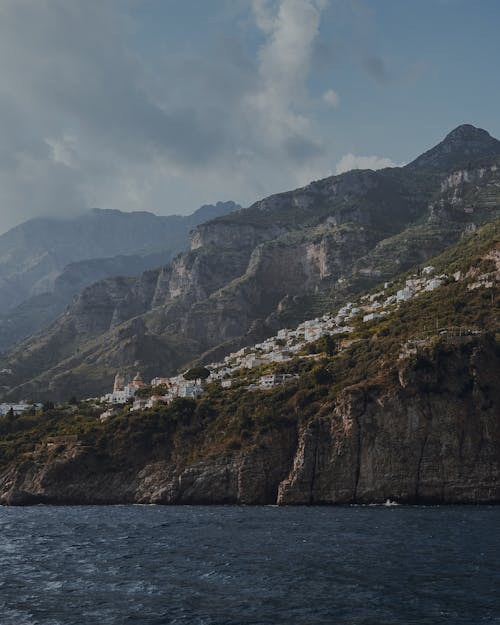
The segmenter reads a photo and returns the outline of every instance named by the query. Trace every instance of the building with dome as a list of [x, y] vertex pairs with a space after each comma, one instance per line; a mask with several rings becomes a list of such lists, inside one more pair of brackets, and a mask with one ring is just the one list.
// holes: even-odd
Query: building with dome
[[142, 379], [139, 371], [133, 379], [132, 382], [126, 383], [124, 374], [120, 372], [115, 376], [113, 391], [101, 397], [101, 401], [103, 402], [115, 404], [123, 404], [134, 397], [137, 391], [138, 390], [147, 386]]

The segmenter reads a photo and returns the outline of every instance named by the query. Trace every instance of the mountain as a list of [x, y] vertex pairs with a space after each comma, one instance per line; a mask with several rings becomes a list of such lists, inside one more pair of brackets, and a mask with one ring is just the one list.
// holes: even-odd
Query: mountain
[[451, 168], [466, 167], [471, 163], [482, 158], [490, 158], [500, 155], [500, 141], [490, 136], [488, 132], [467, 123], [458, 127], [448, 134], [442, 142], [420, 156], [406, 167], [416, 169], [428, 169], [445, 171]]
[[74, 219], [39, 218], [28, 221], [0, 236], [0, 350], [33, 333], [55, 319], [84, 287], [98, 280], [115, 275], [137, 276], [145, 270], [164, 264], [189, 246], [189, 231], [205, 220], [226, 214], [240, 207], [232, 202], [220, 202], [215, 205], [205, 205], [189, 216], [172, 216], [162, 217], [146, 212], [123, 213], [119, 211], [95, 209]]
[[[127, 407], [103, 423], [97, 418], [102, 409], [87, 402], [51, 408], [16, 418], [0, 417], [0, 503], [19, 505], [40, 503], [63, 504], [152, 503], [163, 504], [315, 504], [382, 503], [388, 500], [404, 503], [500, 503], [500, 431], [499, 344], [500, 224], [499, 218], [468, 235], [431, 261], [435, 283], [425, 282], [418, 294], [369, 322], [354, 316], [351, 333], [339, 336], [327, 354], [321, 339], [286, 363], [261, 366], [234, 377], [231, 389], [213, 381], [200, 400], [177, 399], [172, 404], [134, 413]], [[422, 265], [394, 278], [393, 283], [357, 299], [355, 304], [374, 302], [427, 275], [429, 268]], [[272, 372], [291, 374], [289, 381], [267, 391], [258, 387], [259, 376]]]
[[500, 213], [500, 160], [498, 142], [485, 132], [465, 125], [450, 133], [441, 144], [406, 167], [371, 171], [354, 171], [317, 181], [299, 189], [265, 198], [251, 206], [202, 224], [193, 232], [190, 252], [184, 253], [162, 268], [148, 271], [136, 278], [107, 279], [87, 287], [64, 314], [50, 326], [7, 354], [0, 367], [12, 372], [0, 378], [6, 397], [59, 398], [99, 394], [109, 387], [118, 368], [130, 373], [139, 367], [146, 377], [169, 373], [193, 360], [210, 361], [239, 346], [251, 344], [274, 333], [278, 329], [317, 315], [380, 282], [384, 282], [441, 251], [483, 223], [494, 220]]

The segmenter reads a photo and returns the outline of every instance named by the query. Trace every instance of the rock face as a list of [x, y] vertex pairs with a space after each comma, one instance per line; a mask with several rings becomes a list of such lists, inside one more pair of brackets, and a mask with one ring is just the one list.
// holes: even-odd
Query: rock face
[[[284, 327], [318, 315], [374, 284], [389, 279], [448, 247], [469, 230], [500, 215], [500, 172], [497, 141], [481, 130], [466, 126], [456, 129], [438, 146], [408, 166], [378, 171], [354, 171], [318, 181], [299, 189], [266, 198], [249, 207], [200, 225], [192, 235], [192, 249], [161, 269], [149, 271], [132, 280], [112, 279], [89, 286], [54, 324], [7, 354], [0, 367], [13, 372], [8, 380], [1, 380], [5, 397], [64, 398], [75, 395], [102, 393], [110, 384], [117, 370], [129, 359], [129, 372], [141, 367], [145, 375], [168, 374], [195, 358], [206, 362], [226, 349], [254, 343]], [[134, 340], [132, 327], [141, 327], [141, 335]]]
[[384, 502], [388, 499], [408, 503], [461, 503], [500, 502], [500, 390], [496, 378], [500, 365], [500, 355], [488, 339], [469, 337], [450, 342], [444, 351], [399, 361], [390, 385], [368, 384], [344, 389], [332, 410], [305, 423], [291, 423], [259, 435], [237, 449], [213, 445], [214, 431], [207, 422], [167, 428], [161, 437], [137, 435], [120, 442], [119, 432], [111, 429], [103, 436], [49, 438], [32, 454], [26, 456], [0, 474], [0, 502], [8, 504], [55, 503], [61, 504], [106, 503], [215, 504], [230, 503], [253, 504], [331, 504]]
[[[471, 503], [500, 501], [500, 424], [498, 420], [500, 396], [494, 388], [494, 376], [487, 369], [491, 357], [497, 368], [499, 364], [483, 345], [473, 352], [466, 371], [462, 370], [463, 359], [456, 353], [444, 362], [421, 375], [409, 366], [401, 373], [405, 386], [383, 397], [363, 392], [346, 394], [340, 401], [333, 414], [312, 423], [301, 432], [293, 467], [289, 477], [279, 485], [278, 502], [284, 504], [370, 503], [389, 499], [401, 502], [451, 503], [456, 502]], [[433, 388], [433, 392], [425, 392], [423, 387]]]
[[147, 212], [123, 213], [119, 211], [95, 209], [75, 219], [33, 219], [0, 236], [0, 350], [33, 333], [54, 320], [83, 288], [98, 280], [112, 276], [136, 276], [149, 269], [163, 265], [178, 253], [189, 247], [189, 231], [205, 220], [226, 214], [240, 207], [232, 202], [220, 202], [215, 205], [205, 205], [190, 216], [159, 217]]

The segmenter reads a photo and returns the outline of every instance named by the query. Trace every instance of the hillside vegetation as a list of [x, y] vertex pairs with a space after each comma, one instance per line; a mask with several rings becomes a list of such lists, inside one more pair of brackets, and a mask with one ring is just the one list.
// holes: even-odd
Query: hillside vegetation
[[[500, 501], [500, 394], [497, 383], [500, 370], [500, 219], [471, 234], [429, 262], [449, 279], [440, 287], [401, 304], [395, 312], [367, 324], [358, 319], [353, 332], [326, 345], [324, 337], [292, 361], [241, 373], [232, 388], [224, 389], [215, 381], [199, 401], [183, 399], [139, 413], [130, 413], [129, 406], [106, 422], [99, 422], [100, 407], [91, 401], [50, 407], [24, 417], [0, 419], [1, 455], [0, 492], [9, 503], [39, 501], [70, 503], [91, 502], [155, 501], [166, 503], [338, 503], [356, 501], [382, 501], [388, 497], [403, 501]], [[279, 387], [265, 391], [249, 387], [259, 376], [272, 370], [297, 376]], [[396, 290], [409, 274], [403, 274], [393, 282]]]

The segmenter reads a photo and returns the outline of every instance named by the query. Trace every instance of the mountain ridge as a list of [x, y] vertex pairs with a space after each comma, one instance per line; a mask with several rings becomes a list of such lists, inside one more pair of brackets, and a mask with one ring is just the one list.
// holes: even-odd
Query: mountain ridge
[[38, 330], [61, 314], [74, 296], [86, 286], [97, 280], [115, 275], [138, 275], [143, 271], [166, 263], [178, 253], [189, 247], [189, 231], [204, 220], [239, 208], [234, 202], [219, 202], [214, 205], [204, 205], [188, 217], [176, 215], [163, 217], [144, 211], [127, 213], [110, 209], [93, 209], [75, 219], [37, 218], [15, 227], [0, 237], [0, 349], [3, 349]]
[[110, 382], [117, 367], [142, 368], [147, 376], [162, 370], [167, 373], [186, 362], [225, 345], [248, 344], [273, 333], [287, 323], [305, 318], [307, 301], [323, 299], [322, 307], [333, 305], [432, 256], [458, 240], [468, 230], [497, 216], [500, 209], [498, 156], [491, 156], [491, 142], [480, 132], [485, 151], [478, 153], [476, 133], [472, 132], [473, 154], [477, 164], [464, 171], [462, 163], [469, 158], [470, 139], [466, 139], [465, 155], [454, 137], [464, 131], [451, 131], [453, 150], [447, 153], [446, 162], [454, 161], [448, 169], [409, 166], [378, 171], [354, 171], [311, 183], [305, 187], [266, 198], [249, 207], [200, 225], [193, 233], [191, 251], [179, 256], [169, 265], [128, 282], [109, 281], [89, 287], [55, 324], [7, 356], [2, 365], [14, 371], [11, 380], [2, 380], [8, 394], [30, 396], [42, 393], [59, 397], [69, 388], [79, 392], [100, 392]]

